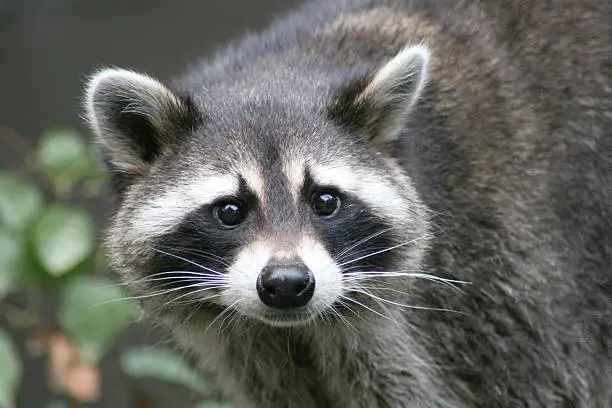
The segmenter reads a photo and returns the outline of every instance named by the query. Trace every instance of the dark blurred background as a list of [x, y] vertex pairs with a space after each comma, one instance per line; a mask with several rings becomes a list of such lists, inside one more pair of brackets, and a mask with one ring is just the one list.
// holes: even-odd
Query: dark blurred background
[[[34, 145], [46, 129], [56, 126], [71, 126], [85, 134], [85, 129], [79, 119], [79, 102], [85, 76], [99, 67], [112, 65], [140, 70], [164, 80], [180, 72], [191, 62], [206, 55], [242, 33], [261, 29], [277, 15], [295, 5], [297, 0], [5, 0], [0, 0], [0, 139], [0, 170], [22, 167], [24, 156], [18, 151]], [[135, 326], [121, 337], [102, 364], [102, 397], [98, 402], [78, 404], [74, 401], [48, 405], [54, 399], [65, 401], [62, 396], [55, 396], [48, 386], [48, 369], [44, 359], [26, 356], [27, 331], [14, 328], [0, 318], [0, 326], [10, 331], [19, 347], [25, 363], [23, 382], [20, 387], [16, 404], [18, 408], [39, 408], [55, 406], [122, 407], [193, 407], [198, 400], [190, 390], [152, 380], [127, 380], [118, 374], [118, 365], [114, 357], [124, 347], [132, 343], [158, 344], [167, 337], [142, 324]], [[53, 321], [56, 294], [52, 292], [42, 295], [41, 310], [43, 320]], [[95, 216], [96, 222], [103, 226], [109, 203], [101, 198], [87, 204]]]

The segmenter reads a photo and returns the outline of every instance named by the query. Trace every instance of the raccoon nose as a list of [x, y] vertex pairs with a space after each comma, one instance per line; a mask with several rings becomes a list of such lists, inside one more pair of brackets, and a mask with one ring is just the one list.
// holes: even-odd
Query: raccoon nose
[[263, 303], [270, 307], [281, 309], [285, 309], [294, 308], [306, 305], [313, 297], [315, 285], [315, 280], [311, 271], [303, 265], [268, 265], [263, 269], [258, 278], [256, 285], [259, 297]]

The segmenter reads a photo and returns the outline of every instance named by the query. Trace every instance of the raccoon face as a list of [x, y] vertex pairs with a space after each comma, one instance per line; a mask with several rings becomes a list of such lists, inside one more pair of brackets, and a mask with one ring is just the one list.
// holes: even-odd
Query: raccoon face
[[372, 74], [310, 96], [297, 91], [274, 92], [281, 84], [253, 85], [246, 91], [244, 81], [182, 94], [147, 76], [124, 70], [105, 70], [94, 76], [89, 84], [86, 101], [87, 117], [101, 147], [119, 204], [107, 234], [106, 244], [112, 265], [151, 311], [191, 316], [206, 310], [207, 316], [233, 312], [276, 326], [300, 325], [321, 316], [371, 312], [382, 297], [389, 302], [409, 286], [411, 272], [417, 272], [427, 240], [428, 223], [425, 210], [408, 177], [392, 158], [389, 147], [402, 133], [404, 122], [424, 86], [429, 54], [424, 46], [406, 48]]

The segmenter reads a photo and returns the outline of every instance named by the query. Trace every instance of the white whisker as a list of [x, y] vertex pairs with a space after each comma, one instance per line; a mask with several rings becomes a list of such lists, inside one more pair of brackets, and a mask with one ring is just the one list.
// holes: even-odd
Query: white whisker
[[387, 232], [391, 230], [393, 228], [387, 228], [375, 233], [370, 235], [360, 240], [343, 251], [335, 257], [335, 261], [339, 262], [342, 258], [342, 256], [346, 254], [355, 248], [369, 241], [374, 238]]
[[198, 304], [221, 296], [220, 294], [213, 294], [200, 299], [194, 299], [184, 300], [174, 301], [173, 304], [188, 305], [196, 303]]
[[[208, 290], [217, 289], [219, 288], [217, 287], [207, 287], [205, 288], [188, 292], [181, 295], [164, 303], [164, 304], [153, 310], [153, 314], [154, 313], [158, 311], [164, 307], [168, 305], [173, 304], [178, 300], [185, 297], [194, 295], [194, 294], [203, 292]], [[191, 285], [180, 289], [185, 289], [187, 288], [197, 286], [195, 285]], [[206, 299], [200, 299], [203, 301]]]
[[387, 278], [400, 277], [422, 279], [431, 281], [442, 284], [452, 289], [461, 291], [461, 289], [454, 284], [470, 284], [470, 282], [443, 278], [433, 275], [421, 272], [399, 271], [361, 271], [359, 272], [352, 272], [343, 274], [345, 282], [354, 282], [374, 278]]
[[136, 300], [144, 299], [149, 298], [156, 296], [160, 296], [177, 291], [186, 289], [194, 287], [206, 287], [212, 289], [225, 287], [227, 285], [220, 285], [201, 283], [197, 283], [191, 285], [183, 286], [175, 288], [167, 289], [151, 293], [144, 295], [132, 296], [114, 299], [109, 300], [92, 306], [90, 307], [98, 307], [107, 304], [121, 301]]
[[340, 264], [337, 266], [341, 267], [367, 258], [399, 248], [413, 243], [418, 241], [419, 240], [427, 238], [429, 236], [423, 236], [419, 238], [418, 238], [399, 244], [390, 247], [377, 251], [371, 253], [351, 260]]
[[[190, 276], [173, 275], [173, 276], [162, 277], [151, 279], [142, 280], [145, 282], [147, 282], [171, 281], [170, 284], [173, 281], [184, 281], [186, 280], [193, 281], [197, 278]], [[201, 283], [209, 284], [221, 283], [225, 283], [228, 281], [225, 279], [207, 279], [202, 279]]]
[[224, 324], [227, 320], [229, 318], [233, 319], [234, 316], [238, 314], [239, 313], [236, 313], [234, 309], [235, 305], [239, 303], [243, 299], [239, 299], [239, 300], [235, 302], [228, 307], [227, 308], [228, 314], [223, 318], [219, 324], [219, 333], [220, 335], [223, 331], [223, 326]]
[[226, 267], [230, 266], [230, 261], [226, 259], [215, 254], [200, 250], [192, 248], [168, 247], [166, 246], [167, 249], [173, 251], [178, 251], [192, 255], [200, 256], [206, 259], [213, 260], [220, 263]]
[[379, 316], [391, 321], [392, 321], [392, 319], [371, 308], [356, 300], [348, 296], [342, 295], [340, 295], [340, 297], [354, 303], [378, 315]]
[[189, 275], [207, 277], [223, 278], [225, 275], [217, 273], [212, 273], [214, 274], [200, 272], [188, 271], [165, 271], [149, 275], [145, 278], [142, 279], [146, 279], [155, 277], [174, 273], [179, 273], [185, 275]]
[[353, 288], [352, 291], [366, 295], [372, 298], [392, 305], [397, 306], [404, 308], [416, 309], [434, 311], [439, 311], [455, 313], [467, 315], [467, 314], [462, 312], [449, 309], [437, 308], [431, 308], [423, 306], [406, 305], [388, 300], [377, 296], [367, 291]]
[[191, 264], [200, 268], [216, 274], [221, 274], [221, 273], [217, 271], [199, 264], [186, 258], [182, 257], [154, 248], [151, 249], [155, 251], [156, 251], [183, 261]]
[[[153, 274], [142, 278], [132, 280], [128, 280], [111, 285], [108, 285], [108, 287], [122, 286], [128, 286], [141, 283], [145, 283], [151, 281], [163, 280], [168, 279], [168, 280], [177, 278], [186, 279], [193, 279], [196, 277], [203, 278], [204, 281], [209, 282], [222, 282], [226, 281], [225, 277], [217, 275], [200, 273], [201, 272], [183, 271], [167, 271]], [[153, 278], [164, 275], [171, 275], [173, 276], [161, 278]], [[178, 274], [180, 275], [172, 275], [172, 274]]]
[[234, 312], [233, 307], [239, 303], [244, 299], [240, 298], [228, 306], [211, 321], [207, 326], [207, 327], [204, 332], [203, 336], [207, 336], [206, 335], [208, 331], [223, 315]]
[[[348, 320], [334, 305], [330, 306], [329, 313], [333, 316], [339, 318], [342, 323], [347, 327], [351, 333], [355, 333], [356, 329]], [[343, 301], [341, 300], [336, 301], [341, 305], [345, 307], [350, 310], [350, 306]]]

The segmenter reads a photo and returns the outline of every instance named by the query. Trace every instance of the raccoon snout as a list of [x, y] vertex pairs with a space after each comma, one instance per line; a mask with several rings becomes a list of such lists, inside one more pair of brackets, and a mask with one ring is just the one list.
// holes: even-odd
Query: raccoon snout
[[256, 284], [256, 286], [259, 297], [264, 304], [272, 308], [283, 309], [295, 308], [305, 306], [313, 297], [315, 286], [315, 281], [313, 273], [304, 265], [294, 264], [296, 265], [269, 265], [265, 267], [259, 275]]

